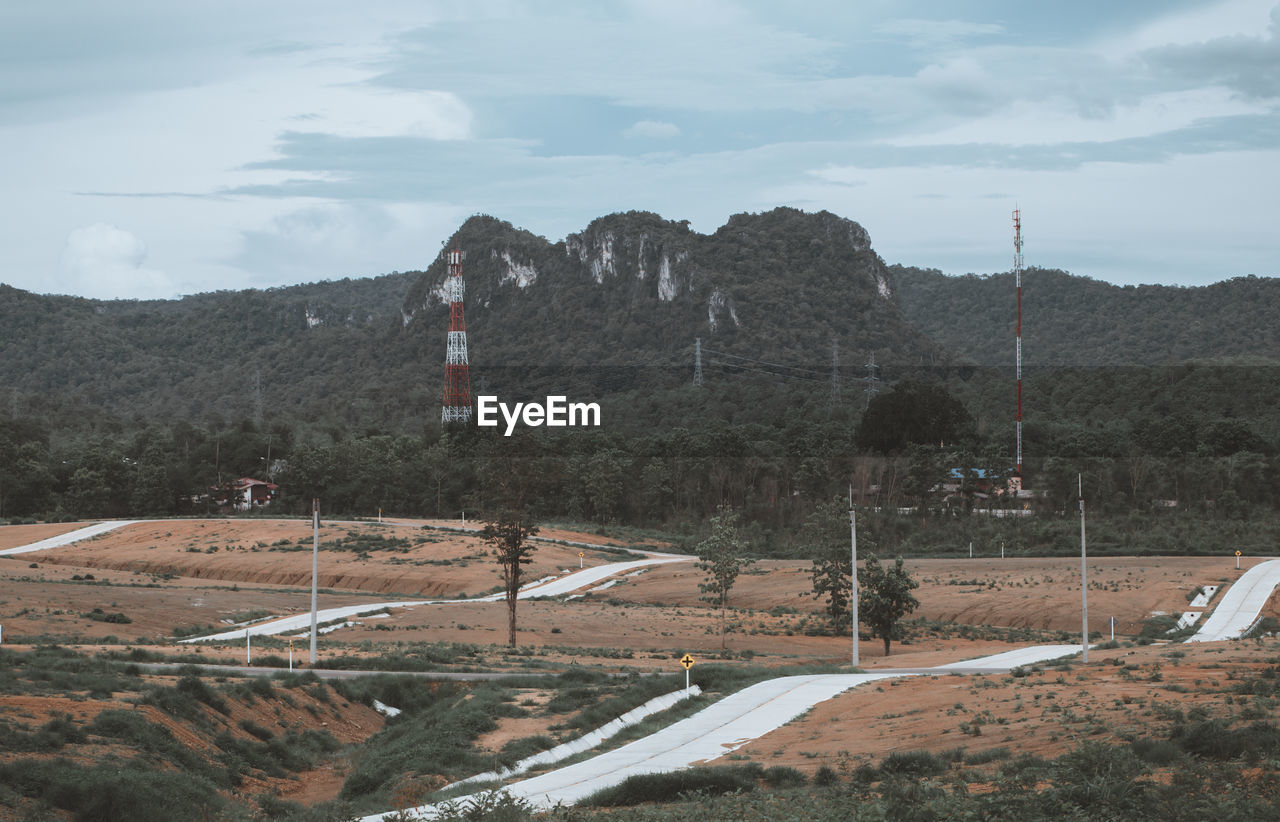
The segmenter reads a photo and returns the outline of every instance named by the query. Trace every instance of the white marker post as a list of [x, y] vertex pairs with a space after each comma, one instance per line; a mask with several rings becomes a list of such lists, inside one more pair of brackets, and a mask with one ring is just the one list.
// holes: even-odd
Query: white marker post
[[849, 491], [849, 514], [851, 530], [851, 602], [852, 666], [856, 667], [860, 664], [859, 651], [859, 635], [857, 566], [856, 525], [855, 513], [853, 506], [852, 487], [850, 482]]
[[294, 643], [293, 639], [289, 639], [289, 671], [292, 672], [293, 670], [293, 661]]
[[1238, 570], [1240, 566], [1240, 561], [1241, 551], [1236, 549], [1235, 554], [1235, 568]]
[[247, 665], [251, 663], [251, 651], [250, 630], [248, 626], [246, 626], [246, 663]]
[[584, 560], [584, 552], [580, 551], [578, 555], [580, 560], [580, 568], [581, 570], [584, 566], [583, 564]]
[[319, 526], [319, 503], [318, 498], [313, 500], [313, 558], [311, 604], [310, 650], [309, 661], [310, 665], [314, 667], [317, 660], [317, 597]]
[[1004, 548], [1004, 544], [1002, 541], [1001, 546], [1001, 551], [1000, 555], [1002, 559], [1004, 558], [1005, 554]]
[[1113, 615], [1110, 619], [1110, 637], [1111, 641], [1115, 641], [1115, 623], [1116, 621]]
[[1078, 473], [1078, 482], [1079, 504], [1081, 523], [1081, 571], [1082, 593], [1082, 662], [1088, 663], [1088, 638], [1087, 593], [1087, 560], [1085, 522], [1085, 506], [1082, 491], [1082, 476]]
[[973, 544], [971, 540], [969, 543], [969, 558], [973, 558]]

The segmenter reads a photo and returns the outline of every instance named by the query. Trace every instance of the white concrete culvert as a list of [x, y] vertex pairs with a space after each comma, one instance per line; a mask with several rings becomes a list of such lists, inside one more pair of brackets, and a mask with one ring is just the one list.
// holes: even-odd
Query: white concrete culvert
[[[525, 599], [560, 596], [593, 585], [603, 579], [641, 568], [671, 563], [693, 561], [696, 557], [670, 554], [652, 554], [643, 559], [608, 564], [585, 569], [560, 577], [548, 577], [520, 590], [517, 599]], [[429, 605], [483, 603], [503, 601], [506, 595], [499, 593], [467, 599], [397, 600], [323, 609], [317, 612], [317, 621], [322, 624], [390, 608], [402, 608]], [[243, 639], [247, 630], [250, 635], [269, 636], [310, 628], [310, 611], [292, 616], [256, 622], [251, 625], [243, 625], [215, 634], [181, 640], [182, 644]]]
[[21, 554], [46, 550], [71, 544], [83, 540], [92, 538], [119, 528], [137, 523], [142, 521], [109, 521], [96, 523], [76, 530], [22, 546], [0, 550], [0, 556]]
[[1246, 571], [1221, 597], [1217, 607], [1188, 642], [1205, 642], [1239, 638], [1251, 628], [1257, 620], [1276, 587], [1280, 584], [1280, 560], [1273, 559], [1261, 563]]
[[626, 728], [639, 723], [649, 716], [661, 712], [688, 698], [702, 694], [701, 689], [696, 684], [687, 690], [683, 689], [656, 697], [602, 726], [577, 738], [519, 761], [509, 768], [501, 771], [482, 773], [445, 786], [443, 790], [470, 783], [496, 781], [510, 778], [536, 767], [555, 763], [592, 749]]
[[[635, 775], [676, 771], [703, 761], [716, 759], [796, 718], [814, 706], [849, 689], [872, 682], [916, 674], [887, 672], [879, 673], [813, 675], [782, 677], [758, 683], [728, 696], [700, 712], [644, 738], [586, 760], [504, 787], [504, 791], [544, 810], [559, 804], [571, 804]], [[1056, 645], [1031, 647], [936, 668], [940, 673], [952, 668], [976, 668], [1006, 670], [1078, 653], [1079, 645]], [[430, 820], [439, 814], [438, 806], [426, 805], [408, 811], [415, 819]], [[384, 822], [394, 811], [365, 816], [360, 822]]]

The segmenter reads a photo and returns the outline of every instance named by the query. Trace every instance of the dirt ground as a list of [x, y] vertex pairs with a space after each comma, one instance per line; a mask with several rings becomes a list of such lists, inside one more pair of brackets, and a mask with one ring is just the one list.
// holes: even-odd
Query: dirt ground
[[[506, 648], [507, 614], [504, 603], [465, 603], [395, 608], [321, 637], [319, 666], [338, 655], [376, 656], [426, 642], [466, 642], [476, 653], [459, 664], [502, 670], [538, 665], [679, 672], [677, 658], [691, 652], [700, 663], [761, 664], [780, 668], [817, 662], [843, 664], [849, 659], [849, 637], [825, 635], [822, 604], [810, 596], [810, 563], [769, 560], [754, 564], [737, 579], [727, 617], [726, 653], [721, 651], [719, 612], [700, 599], [701, 572], [690, 562], [651, 567], [577, 599], [522, 600], [518, 613], [518, 650]], [[1159, 733], [1167, 705], [1225, 713], [1224, 670], [1243, 676], [1280, 648], [1268, 641], [1187, 646], [1132, 648], [1096, 653], [1092, 665], [1015, 677], [906, 677], [849, 692], [733, 755], [813, 771], [820, 765], [845, 766], [897, 750], [1007, 749], [1048, 755], [1086, 738]], [[174, 630], [217, 629], [254, 615], [302, 613], [310, 607], [311, 524], [307, 521], [250, 519], [140, 522], [70, 546], [0, 558], [0, 619], [6, 645], [49, 641], [94, 648], [142, 646], [169, 653], [196, 653], [212, 662], [243, 663], [244, 642], [176, 646]], [[861, 642], [862, 667], [923, 667], [982, 656], [1080, 631], [1079, 559], [982, 559], [908, 560], [921, 606], [912, 617], [934, 620], [894, 647], [887, 658], [879, 641]], [[321, 531], [320, 607], [427, 597], [448, 598], [492, 592], [500, 583], [500, 570], [477, 535], [424, 527], [459, 524], [400, 520], [381, 523], [326, 523]], [[1117, 638], [1135, 635], [1150, 616], [1186, 611], [1190, 592], [1202, 585], [1228, 585], [1259, 560], [1246, 558], [1236, 571], [1233, 558], [1178, 557], [1170, 558], [1096, 558], [1089, 563], [1091, 627], [1107, 638], [1109, 617], [1115, 617]], [[548, 530], [542, 536], [601, 546], [597, 549], [541, 542], [526, 573], [530, 581], [580, 567], [624, 560], [601, 536]], [[290, 801], [312, 802], [333, 798], [346, 775], [340, 765], [330, 765], [275, 787]], [[34, 698], [0, 708], [33, 721], [60, 713], [96, 712], [112, 702]], [[13, 548], [84, 524], [0, 527], [0, 546]], [[495, 751], [511, 739], [543, 732], [537, 721], [508, 721], [480, 744]], [[382, 725], [380, 716], [355, 716], [352, 741]], [[256, 653], [285, 654], [279, 640], [263, 640]], [[128, 622], [94, 620], [94, 611], [127, 616]], [[962, 636], [953, 623], [974, 627]], [[1267, 613], [1280, 616], [1274, 597]], [[281, 717], [253, 719], [266, 726]]]
[[921, 750], [939, 753], [961, 747], [969, 754], [1003, 748], [1013, 756], [1032, 753], [1049, 759], [1087, 740], [1117, 742], [1139, 737], [1167, 738], [1170, 726], [1182, 716], [1221, 717], [1239, 715], [1254, 699], [1233, 694], [1233, 684], [1275, 667], [1280, 639], [1223, 643], [1202, 643], [1124, 648], [1092, 652], [1088, 666], [1075, 662], [1066, 670], [1046, 665], [1024, 676], [914, 676], [872, 683], [817, 705], [805, 715], [715, 761], [719, 765], [731, 760], [751, 759], [767, 766], [786, 765], [811, 773], [824, 764], [837, 770], [880, 759], [894, 752]]
[[[302, 613], [309, 608], [311, 524], [305, 520], [171, 520], [134, 524], [70, 546], [0, 559], [0, 620], [7, 638], [48, 637], [92, 641], [114, 636], [122, 642], [171, 644], [174, 629], [218, 628], [253, 615]], [[519, 608], [519, 644], [547, 647], [549, 657], [625, 667], [662, 667], [685, 651], [704, 657], [720, 655], [718, 615], [700, 597], [701, 574], [691, 562], [652, 567], [574, 601], [524, 601]], [[459, 524], [399, 520], [385, 523], [325, 523], [321, 532], [320, 576], [321, 608], [406, 597], [475, 595], [496, 589], [500, 570], [477, 536], [422, 527]], [[1078, 559], [908, 560], [907, 567], [919, 581], [917, 618], [974, 625], [1078, 632], [1080, 600]], [[821, 635], [823, 605], [812, 597], [808, 562], [769, 560], [747, 568], [732, 591], [726, 647], [734, 653], [776, 658], [778, 662], [841, 661], [848, 656], [848, 639]], [[1239, 570], [1226, 558], [1097, 558], [1089, 564], [1091, 628], [1105, 634], [1114, 615], [1117, 636], [1135, 635], [1149, 616], [1185, 610], [1189, 593], [1201, 585], [1230, 583], [1258, 560], [1246, 559]], [[413, 642], [459, 642], [502, 645], [506, 637], [506, 612], [502, 603], [394, 608], [386, 618], [362, 620], [325, 636], [326, 649]], [[924, 637], [894, 647], [889, 664], [935, 664], [1007, 647], [1008, 636]], [[530, 580], [578, 569], [578, 564], [599, 565], [625, 558], [616, 553], [543, 542], [525, 572]], [[48, 537], [45, 526], [10, 526], [0, 531], [10, 542]], [[549, 531], [544, 536], [604, 545], [599, 535]], [[864, 665], [875, 666], [884, 653], [879, 642], [863, 642]], [[204, 651], [238, 661], [241, 644], [229, 643]], [[129, 623], [96, 621], [87, 616], [95, 610], [129, 617]], [[367, 548], [380, 540], [400, 540], [388, 549], [338, 550], [340, 546]]]
[[19, 547], [65, 533], [79, 529], [88, 523], [75, 523], [45, 523], [29, 525], [7, 525], [0, 528], [0, 550]]

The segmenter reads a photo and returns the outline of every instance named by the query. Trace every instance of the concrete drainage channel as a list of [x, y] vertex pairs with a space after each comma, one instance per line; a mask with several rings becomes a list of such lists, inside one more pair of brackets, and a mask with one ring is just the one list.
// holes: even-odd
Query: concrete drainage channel
[[[926, 669], [907, 669], [860, 674], [783, 677], [762, 682], [731, 695], [695, 715], [638, 741], [592, 758], [503, 788], [505, 792], [538, 808], [549, 809], [558, 804], [572, 804], [635, 775], [676, 771], [702, 761], [715, 759], [783, 725], [823, 701], [859, 685], [899, 676], [998, 673], [1078, 653], [1078, 644], [1032, 647]], [[1188, 642], [1218, 641], [1242, 636], [1256, 623], [1258, 615], [1280, 582], [1280, 560], [1269, 560], [1249, 570], [1229, 589], [1204, 625]], [[430, 821], [441, 813], [440, 805], [425, 805], [406, 811], [413, 818]], [[360, 822], [384, 822], [399, 810], [366, 816]]]
[[[819, 703], [861, 684], [902, 676], [1001, 673], [1023, 666], [1068, 656], [1079, 651], [1077, 644], [1029, 647], [982, 658], [925, 669], [904, 669], [871, 673], [782, 677], [752, 685], [669, 727], [617, 749], [503, 788], [506, 792], [541, 809], [572, 803], [634, 775], [674, 771], [719, 757], [783, 725]], [[1248, 570], [1227, 592], [1190, 642], [1218, 641], [1241, 637], [1256, 625], [1261, 611], [1280, 582], [1280, 560], [1268, 560]], [[520, 762], [510, 771], [477, 775], [454, 785], [509, 778], [537, 765], [549, 764], [593, 748], [604, 739], [689, 695], [683, 690], [657, 698], [581, 738]], [[647, 559], [599, 566], [528, 586], [519, 597], [556, 596], [569, 593], [618, 574], [658, 564], [691, 561], [692, 557], [644, 552]], [[309, 626], [309, 613], [247, 626], [183, 642], [235, 639], [250, 634], [276, 634]], [[404, 601], [331, 609], [318, 613], [319, 621], [327, 622], [387, 608], [434, 604], [497, 601], [501, 594], [477, 599]], [[25, 553], [70, 544], [132, 523], [113, 522], [98, 524], [26, 546], [0, 551], [0, 555]], [[429, 820], [440, 814], [438, 806], [426, 805], [406, 811], [413, 818]], [[390, 811], [364, 817], [360, 822], [381, 822], [402, 811]], [[334, 672], [334, 676], [355, 675], [359, 672]], [[1213, 594], [1207, 591], [1204, 605]]]

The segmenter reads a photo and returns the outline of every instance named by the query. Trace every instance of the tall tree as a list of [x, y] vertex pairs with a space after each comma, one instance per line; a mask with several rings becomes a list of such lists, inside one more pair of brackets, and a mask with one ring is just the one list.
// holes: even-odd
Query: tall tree
[[509, 617], [509, 645], [516, 646], [516, 614], [523, 567], [531, 562], [535, 546], [528, 540], [539, 531], [533, 519], [529, 501], [534, 495], [533, 488], [537, 471], [538, 442], [526, 432], [511, 438], [489, 436], [483, 449], [482, 490], [485, 508], [491, 512], [482, 531], [483, 540], [493, 547], [502, 570], [503, 582]]
[[718, 515], [711, 519], [711, 534], [694, 548], [699, 560], [696, 567], [705, 572], [707, 581], [699, 584], [700, 591], [707, 594], [700, 599], [716, 604], [720, 610], [720, 630], [722, 651], [725, 647], [726, 615], [730, 592], [741, 570], [755, 561], [743, 556], [747, 543], [742, 534], [738, 512], [727, 506], [720, 506]]
[[518, 595], [521, 586], [522, 566], [530, 563], [535, 548], [528, 538], [538, 533], [538, 527], [528, 522], [523, 512], [504, 511], [495, 520], [486, 523], [482, 531], [482, 539], [494, 548], [498, 562], [501, 566], [509, 619], [509, 644], [514, 647], [516, 643], [516, 619]]
[[914, 611], [920, 602], [910, 592], [919, 587], [919, 583], [911, 577], [904, 567], [903, 559], [899, 557], [891, 568], [884, 568], [874, 554], [868, 554], [863, 567], [858, 571], [859, 589], [859, 619], [870, 627], [872, 635], [882, 639], [887, 657], [890, 652], [890, 640], [901, 637], [898, 624], [902, 617]]

